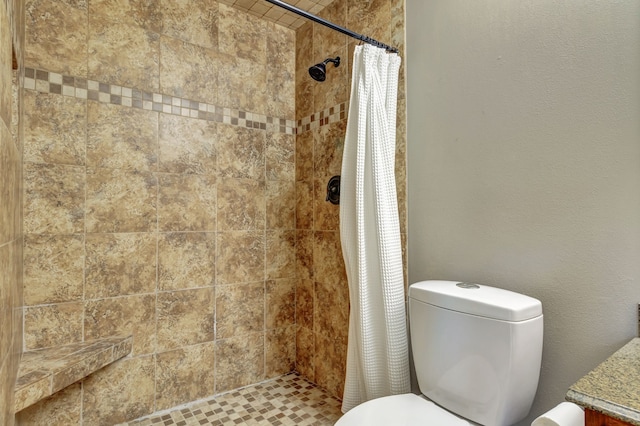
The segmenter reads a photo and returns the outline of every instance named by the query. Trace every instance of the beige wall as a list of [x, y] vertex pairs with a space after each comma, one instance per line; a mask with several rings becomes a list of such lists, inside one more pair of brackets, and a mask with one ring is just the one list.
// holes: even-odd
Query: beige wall
[[[349, 307], [349, 292], [340, 245], [339, 226], [339, 206], [325, 202], [327, 181], [333, 176], [340, 175], [351, 83], [351, 63], [356, 40], [316, 24], [308, 23], [297, 30], [296, 47], [296, 114], [298, 129], [296, 140], [296, 177], [297, 279], [296, 302], [297, 338], [296, 368], [301, 374], [325, 388], [338, 397], [342, 397], [345, 373]], [[323, 10], [320, 16], [332, 22], [404, 50], [404, 0], [367, 1], [336, 1]], [[396, 173], [400, 211], [402, 238], [406, 239], [406, 163], [404, 65], [401, 70], [398, 106]], [[331, 64], [327, 64], [327, 80], [321, 83], [313, 80], [308, 73], [309, 67], [327, 58], [341, 56], [341, 65], [336, 68]]]
[[24, 99], [26, 128], [24, 225], [25, 233], [25, 350], [30, 350], [114, 335], [133, 334], [133, 354], [19, 414], [21, 423], [112, 424], [293, 371], [295, 360], [295, 257], [294, 114], [295, 32], [216, 2], [136, 2], [29, 0], [27, 4], [26, 74]]
[[24, 9], [22, 2], [3, 0], [0, 5], [0, 243], [0, 424], [9, 426], [14, 423], [13, 408], [13, 388], [17, 372], [22, 344], [22, 250], [22, 212], [21, 207], [22, 141], [20, 101], [21, 93], [19, 89], [21, 77], [20, 73], [12, 69], [12, 48], [18, 65], [22, 64], [22, 48], [24, 36], [24, 27], [23, 23]]
[[470, 2], [445, 0], [407, 3], [408, 110], [409, 228], [409, 280], [438, 279], [476, 281], [528, 294], [542, 300], [545, 317], [543, 363], [539, 390], [529, 420], [562, 401], [568, 387], [637, 333], [637, 304], [640, 300], [640, 57], [640, 3], [633, 0], [614, 2], [558, 1], [513, 1]]

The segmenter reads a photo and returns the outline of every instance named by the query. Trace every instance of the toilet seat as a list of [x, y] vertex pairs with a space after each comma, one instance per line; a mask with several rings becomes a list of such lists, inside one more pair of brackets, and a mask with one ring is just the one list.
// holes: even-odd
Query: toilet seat
[[454, 415], [421, 396], [410, 393], [379, 398], [368, 401], [355, 407], [345, 414], [336, 422], [334, 426], [418, 426], [427, 425], [450, 426], [470, 426], [475, 424]]

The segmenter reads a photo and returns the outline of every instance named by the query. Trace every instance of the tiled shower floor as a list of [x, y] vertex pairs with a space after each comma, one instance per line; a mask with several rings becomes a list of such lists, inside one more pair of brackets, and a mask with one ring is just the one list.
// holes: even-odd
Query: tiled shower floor
[[326, 393], [325, 391], [294, 373], [282, 377], [221, 395], [202, 401], [182, 406], [123, 424], [140, 426], [161, 425], [165, 426], [220, 425], [286, 425], [297, 426], [316, 425], [321, 426], [334, 424], [341, 415], [340, 408], [340, 401]]

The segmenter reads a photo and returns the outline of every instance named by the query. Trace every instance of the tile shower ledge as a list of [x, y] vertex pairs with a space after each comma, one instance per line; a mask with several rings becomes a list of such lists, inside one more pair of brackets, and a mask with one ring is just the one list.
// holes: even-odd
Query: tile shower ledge
[[583, 407], [609, 416], [633, 425], [640, 425], [640, 338], [635, 338], [569, 388], [565, 399]]
[[126, 337], [113, 337], [32, 351], [24, 352], [21, 358], [15, 392], [15, 413], [45, 398], [82, 379], [96, 371], [130, 354], [132, 346], [132, 336]]

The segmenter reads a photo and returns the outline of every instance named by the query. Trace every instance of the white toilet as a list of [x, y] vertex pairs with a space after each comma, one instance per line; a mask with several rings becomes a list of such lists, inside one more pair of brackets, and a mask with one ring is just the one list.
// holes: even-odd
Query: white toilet
[[338, 420], [335, 426], [400, 426], [404, 425], [457, 426], [479, 425], [490, 426], [510, 426], [526, 417], [531, 407], [537, 388], [541, 363], [543, 332], [542, 302], [524, 295], [483, 285], [450, 281], [422, 281], [409, 287], [409, 310], [411, 342], [418, 384], [423, 395], [406, 394], [383, 397], [366, 402], [352, 409]]

